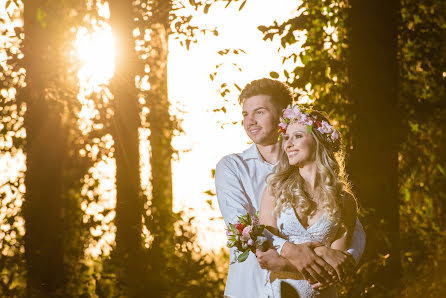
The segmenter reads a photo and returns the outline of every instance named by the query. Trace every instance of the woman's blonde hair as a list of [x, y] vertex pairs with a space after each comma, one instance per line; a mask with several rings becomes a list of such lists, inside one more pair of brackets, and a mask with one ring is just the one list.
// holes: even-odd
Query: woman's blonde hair
[[[329, 219], [336, 223], [341, 223], [341, 218], [342, 198], [345, 193], [352, 194], [349, 182], [345, 173], [344, 160], [344, 151], [339, 141], [335, 146], [327, 141], [327, 139], [316, 129], [312, 129], [311, 134], [316, 143], [315, 158], [315, 162], [317, 166], [316, 182], [320, 187], [320, 195], [319, 202], [328, 215]], [[284, 153], [275, 169], [267, 178], [267, 185], [268, 189], [275, 199], [275, 208], [272, 213], [278, 217], [284, 208], [294, 208], [305, 215], [309, 214], [316, 208], [316, 203], [312, 200], [310, 195], [305, 188], [305, 182], [297, 167], [290, 165], [286, 154]], [[328, 117], [318, 111], [313, 110], [309, 114], [329, 123]]]

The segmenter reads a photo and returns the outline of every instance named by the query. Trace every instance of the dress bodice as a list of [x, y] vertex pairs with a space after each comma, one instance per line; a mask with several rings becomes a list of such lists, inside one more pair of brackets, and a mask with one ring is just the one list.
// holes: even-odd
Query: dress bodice
[[326, 213], [325, 213], [313, 224], [306, 228], [301, 223], [296, 214], [295, 210], [292, 208], [287, 208], [281, 212], [277, 220], [277, 226], [280, 234], [287, 240], [296, 244], [304, 243], [305, 242], [318, 241], [326, 245], [330, 245], [336, 235], [338, 229], [338, 225], [334, 224], [328, 217]]
[[[293, 208], [287, 208], [281, 211], [280, 215], [277, 219], [277, 227], [282, 237], [295, 244], [299, 244], [307, 242], [318, 241], [325, 245], [329, 246], [335, 238], [338, 230], [339, 225], [332, 222], [325, 213], [313, 224], [306, 228], [300, 222]], [[317, 297], [332, 298], [337, 297], [335, 285], [319, 292], [312, 289], [308, 281], [293, 279], [292, 275], [283, 275], [278, 274], [279, 278], [272, 278], [274, 273], [266, 286], [267, 296], [276, 298], [287, 297], [299, 297], [304, 298]]]

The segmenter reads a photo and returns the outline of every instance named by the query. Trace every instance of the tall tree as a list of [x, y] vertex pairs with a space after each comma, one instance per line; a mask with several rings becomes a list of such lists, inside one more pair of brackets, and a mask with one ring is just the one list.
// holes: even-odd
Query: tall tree
[[375, 296], [399, 295], [396, 293], [390, 294], [388, 290], [396, 288], [400, 285], [401, 277], [399, 221], [398, 166], [398, 152], [401, 139], [401, 118], [397, 109], [398, 88], [397, 33], [400, 17], [400, 5], [399, 0], [389, 0], [381, 1], [351, 1], [351, 69], [350, 80], [352, 92], [354, 119], [352, 129], [353, 149], [351, 155], [352, 176], [356, 192], [365, 206], [372, 210], [367, 219], [369, 225], [366, 255], [379, 255], [384, 266], [377, 268], [368, 277], [369, 281], [376, 286], [370, 290], [370, 295]]
[[168, 96], [167, 75], [168, 53], [168, 41], [170, 33], [170, 24], [169, 17], [172, 7], [171, 1], [155, 0], [151, 2], [151, 17], [149, 18], [150, 44], [149, 57], [147, 63], [150, 69], [149, 77], [150, 89], [147, 95], [147, 105], [149, 109], [147, 120], [150, 130], [149, 140], [150, 144], [151, 184], [152, 188], [151, 207], [152, 222], [148, 223], [154, 239], [151, 249], [151, 261], [154, 272], [161, 272], [168, 262], [168, 255], [173, 254], [174, 220], [172, 206], [173, 201], [171, 161], [173, 152], [171, 143], [173, 134], [173, 122], [169, 110], [170, 105]]
[[64, 102], [66, 94], [63, 89], [64, 67], [63, 52], [61, 48], [67, 32], [67, 27], [62, 25], [69, 8], [58, 1], [33, 1], [24, 1], [24, 25], [25, 37], [23, 50], [26, 73], [26, 87], [21, 96], [26, 103], [25, 126], [27, 135], [26, 140], [25, 151], [27, 156], [25, 182], [26, 189], [24, 206], [25, 230], [25, 253], [27, 273], [27, 297], [59, 297], [64, 295], [66, 281], [63, 260], [64, 255], [63, 234], [63, 208], [64, 204], [63, 195], [64, 162], [66, 158], [67, 146], [66, 108]]
[[144, 283], [142, 279], [146, 276], [144, 272], [144, 264], [141, 260], [143, 256], [142, 236], [142, 222], [143, 202], [140, 189], [139, 138], [138, 131], [140, 124], [140, 117], [138, 107], [138, 91], [135, 85], [135, 76], [141, 72], [142, 65], [137, 56], [133, 31], [135, 27], [134, 18], [134, 8], [131, 1], [119, 0], [113, 0], [109, 2], [110, 8], [110, 20], [116, 43], [115, 73], [111, 81], [111, 88], [114, 98], [114, 109], [112, 133], [115, 144], [117, 198], [116, 207], [116, 254], [120, 269], [119, 279], [127, 296], [134, 297], [144, 297]]

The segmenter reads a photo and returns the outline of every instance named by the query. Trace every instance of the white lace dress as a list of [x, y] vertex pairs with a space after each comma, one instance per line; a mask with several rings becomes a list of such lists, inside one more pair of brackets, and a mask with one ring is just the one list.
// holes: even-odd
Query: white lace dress
[[[297, 218], [295, 211], [291, 207], [281, 212], [280, 216], [277, 220], [277, 226], [281, 235], [292, 243], [297, 244], [314, 241], [318, 241], [329, 246], [335, 238], [338, 228], [339, 227], [329, 220], [325, 213], [317, 222], [305, 229]], [[321, 297], [328, 298], [337, 297], [335, 285], [321, 291], [317, 291], [312, 289], [308, 281], [304, 280], [300, 280], [293, 278], [293, 274], [283, 272], [279, 273], [274, 272], [268, 275], [268, 280], [266, 284], [266, 296], [275, 298], [296, 297], [304, 298], [315, 297]]]

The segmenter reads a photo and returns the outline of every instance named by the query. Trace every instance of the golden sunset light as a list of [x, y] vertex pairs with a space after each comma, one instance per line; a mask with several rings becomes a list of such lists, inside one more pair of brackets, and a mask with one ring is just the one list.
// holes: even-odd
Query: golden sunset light
[[[172, 106], [172, 112], [182, 119], [184, 134], [173, 138], [173, 147], [179, 151], [179, 158], [173, 164], [174, 211], [183, 210], [188, 217], [195, 217], [194, 223], [199, 226], [198, 239], [203, 248], [218, 250], [223, 247], [226, 241], [224, 226], [215, 197], [211, 197], [204, 192], [215, 189], [211, 173], [219, 159], [226, 154], [243, 151], [249, 142], [241, 125], [241, 110], [237, 102], [237, 91], [233, 86], [226, 113], [208, 113], [224, 103], [217, 91], [218, 86], [208, 78], [219, 63], [228, 63], [220, 69], [219, 78], [221, 82], [235, 83], [241, 87], [251, 80], [269, 75], [270, 71], [281, 68], [281, 55], [277, 54], [278, 45], [277, 41], [264, 45], [257, 27], [260, 19], [270, 22], [276, 19], [285, 19], [293, 14], [294, 1], [282, 1], [278, 7], [267, 1], [257, 1], [256, 5], [248, 4], [240, 13], [236, 7], [224, 9], [222, 6], [214, 8], [209, 14], [196, 18], [197, 25], [211, 28], [215, 27], [219, 28], [219, 37], [207, 35], [201, 37], [199, 42], [188, 50], [180, 45], [176, 39], [170, 38], [169, 65], [169, 96]], [[96, 31], [88, 32], [84, 27], [78, 30], [75, 46], [77, 54], [82, 64], [78, 73], [81, 89], [79, 96], [83, 106], [80, 116], [81, 129], [88, 130], [88, 121], [95, 116], [95, 103], [88, 99], [89, 92], [107, 84], [112, 76], [114, 69], [114, 58], [113, 39], [109, 25], [96, 26]], [[141, 138], [141, 183], [146, 192], [149, 186], [150, 172], [148, 160], [149, 146], [145, 136], [150, 131], [140, 130]], [[244, 50], [246, 54], [229, 58], [220, 56], [217, 51], [236, 46]], [[235, 59], [243, 71], [238, 70], [229, 63], [230, 59]], [[109, 15], [108, 6], [101, 6], [102, 15]], [[198, 177], [193, 183], [187, 178], [191, 175]], [[113, 175], [115, 169], [111, 167], [111, 173], [103, 175]], [[240, 23], [245, 24], [240, 32]], [[111, 163], [111, 160], [101, 162]]]
[[445, 12], [443, 0], [330, 1], [304, 0], [0, 0], [0, 297], [136, 297], [244, 297], [289, 297], [446, 297], [446, 155], [446, 91]]

